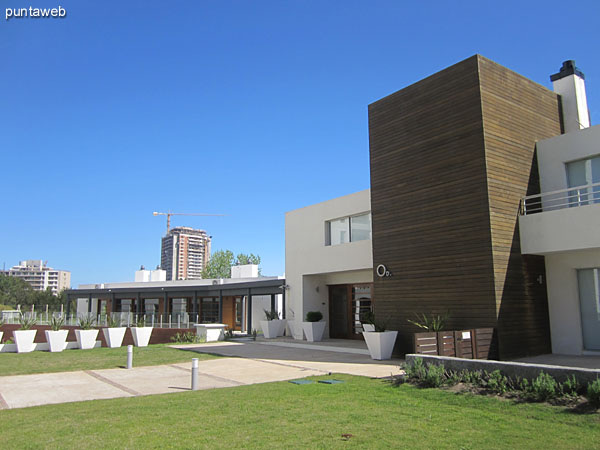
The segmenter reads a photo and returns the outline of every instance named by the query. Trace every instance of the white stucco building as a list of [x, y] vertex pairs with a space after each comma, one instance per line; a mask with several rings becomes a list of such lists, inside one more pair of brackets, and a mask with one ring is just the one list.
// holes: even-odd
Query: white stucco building
[[521, 246], [523, 254], [545, 255], [550, 327], [553, 353], [577, 355], [600, 351], [600, 126], [590, 127], [583, 76], [574, 66], [564, 77], [554, 80], [554, 88], [562, 97], [565, 134], [537, 142], [537, 153], [540, 178], [541, 194], [529, 196], [524, 199], [520, 224]]
[[325, 337], [351, 338], [360, 335], [360, 313], [370, 309], [372, 295], [373, 269], [370, 208], [370, 189], [359, 192], [288, 212], [285, 219], [287, 306], [286, 316], [290, 324], [290, 328], [295, 338], [302, 339], [302, 329], [298, 324], [303, 321], [308, 311], [322, 311], [326, 325]]

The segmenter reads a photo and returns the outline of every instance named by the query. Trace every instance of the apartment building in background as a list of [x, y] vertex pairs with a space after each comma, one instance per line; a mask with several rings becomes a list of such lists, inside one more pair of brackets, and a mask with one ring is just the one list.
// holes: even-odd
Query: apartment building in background
[[177, 227], [168, 231], [167, 235], [162, 238], [161, 253], [161, 268], [166, 271], [166, 280], [194, 280], [202, 278], [201, 274], [210, 258], [210, 253], [211, 237], [207, 234], [205, 230], [194, 229], [189, 227]]
[[25, 260], [19, 262], [19, 265], [13, 267], [5, 272], [8, 276], [14, 276], [22, 279], [31, 285], [34, 290], [41, 291], [46, 291], [49, 287], [54, 295], [58, 295], [64, 289], [70, 288], [70, 281], [71, 275], [70, 271], [59, 270], [47, 267], [47, 263], [42, 260]]

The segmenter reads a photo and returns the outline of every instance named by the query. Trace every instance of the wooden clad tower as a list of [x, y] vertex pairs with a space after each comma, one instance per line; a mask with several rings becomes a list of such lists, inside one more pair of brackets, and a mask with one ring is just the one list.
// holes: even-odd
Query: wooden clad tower
[[422, 313], [450, 313], [449, 327], [455, 328], [496, 327], [495, 344], [501, 358], [550, 352], [550, 344], [544, 263], [543, 256], [521, 256], [517, 222], [520, 197], [540, 191], [534, 150], [536, 141], [560, 134], [559, 98], [555, 93], [479, 55], [476, 55], [369, 105], [373, 266], [384, 264], [392, 275], [387, 277], [374, 276], [375, 316], [387, 321], [388, 328], [400, 330], [397, 351], [402, 354], [410, 350], [409, 334], [420, 330], [406, 320]]

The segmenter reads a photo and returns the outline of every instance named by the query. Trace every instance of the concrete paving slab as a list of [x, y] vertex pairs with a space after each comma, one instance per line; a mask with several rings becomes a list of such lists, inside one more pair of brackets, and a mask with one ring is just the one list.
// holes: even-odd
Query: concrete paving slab
[[0, 394], [9, 408], [18, 408], [32, 406], [98, 399], [105, 399], [131, 396], [131, 394], [119, 388], [102, 381], [82, 371], [72, 372], [45, 374], [25, 375], [0, 377]]
[[[191, 386], [191, 371], [186, 370], [185, 366], [191, 369], [191, 363], [186, 363], [181, 368], [170, 365], [154, 366], [134, 368], [129, 370], [123, 369], [109, 369], [93, 371], [103, 377], [108, 381], [135, 392], [139, 395], [162, 394], [162, 393], [179, 392], [190, 390]], [[235, 386], [237, 384], [199, 375], [199, 389], [206, 389]]]
[[313, 349], [309, 346], [303, 347], [283, 347], [251, 342], [234, 344], [227, 342], [219, 344], [188, 346], [187, 350], [203, 353], [213, 353], [222, 355], [269, 362], [273, 364], [286, 365], [293, 367], [324, 373], [342, 373], [377, 378], [388, 377], [392, 374], [401, 373], [400, 366], [403, 360], [396, 359], [385, 361], [372, 360], [369, 356], [361, 354], [333, 352]]
[[304, 367], [295, 367], [288, 364], [279, 364], [275, 363], [242, 358], [221, 358], [199, 362], [199, 374], [222, 378], [242, 384], [250, 384], [282, 381], [316, 375], [323, 375], [323, 372]]

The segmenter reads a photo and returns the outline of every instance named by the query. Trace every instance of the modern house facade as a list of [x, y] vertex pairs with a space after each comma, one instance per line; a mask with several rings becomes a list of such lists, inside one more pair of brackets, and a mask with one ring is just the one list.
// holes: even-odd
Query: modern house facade
[[[566, 87], [552, 91], [479, 55], [474, 56], [369, 105], [369, 125], [371, 189], [287, 213], [286, 218], [286, 274], [288, 289], [288, 314], [303, 315], [309, 310], [321, 309], [327, 322], [329, 336], [343, 337], [336, 332], [339, 317], [349, 317], [349, 331], [362, 304], [353, 302], [352, 285], [370, 285], [369, 299], [377, 319], [399, 332], [395, 353], [402, 354], [412, 350], [411, 334], [421, 330], [409, 322], [417, 314], [449, 314], [449, 329], [494, 328], [494, 353], [502, 359], [549, 352], [551, 347], [548, 297], [552, 298], [551, 264], [547, 270], [544, 252], [528, 251], [519, 230], [521, 199], [547, 190], [545, 179], [553, 177], [543, 164], [544, 141], [550, 138], [561, 139], [573, 108], [581, 117], [588, 109], [573, 103], [567, 91], [582, 87], [576, 83], [558, 82]], [[370, 212], [372, 227], [371, 239], [330, 246], [328, 231], [340, 228], [334, 221]], [[336, 286], [345, 284], [345, 301], [336, 300]], [[595, 154], [590, 147], [580, 157]], [[593, 259], [587, 268], [600, 267]], [[594, 245], [591, 239], [584, 244], [586, 249]], [[348, 335], [357, 334], [359, 324]], [[540, 141], [539, 160], [535, 149]], [[550, 320], [555, 315], [550, 303]]]
[[210, 251], [211, 239], [208, 235], [205, 230], [194, 229], [189, 227], [176, 227], [168, 231], [167, 235], [162, 238], [161, 245], [161, 268], [166, 270], [167, 280], [197, 280], [202, 278], [202, 272], [205, 268], [210, 258]]
[[34, 290], [41, 291], [51, 290], [53, 295], [58, 295], [62, 290], [70, 288], [70, 280], [71, 274], [69, 271], [59, 270], [47, 267], [47, 263], [42, 260], [26, 260], [18, 262], [20, 264], [11, 268], [5, 273], [9, 276], [20, 278], [29, 283]]

